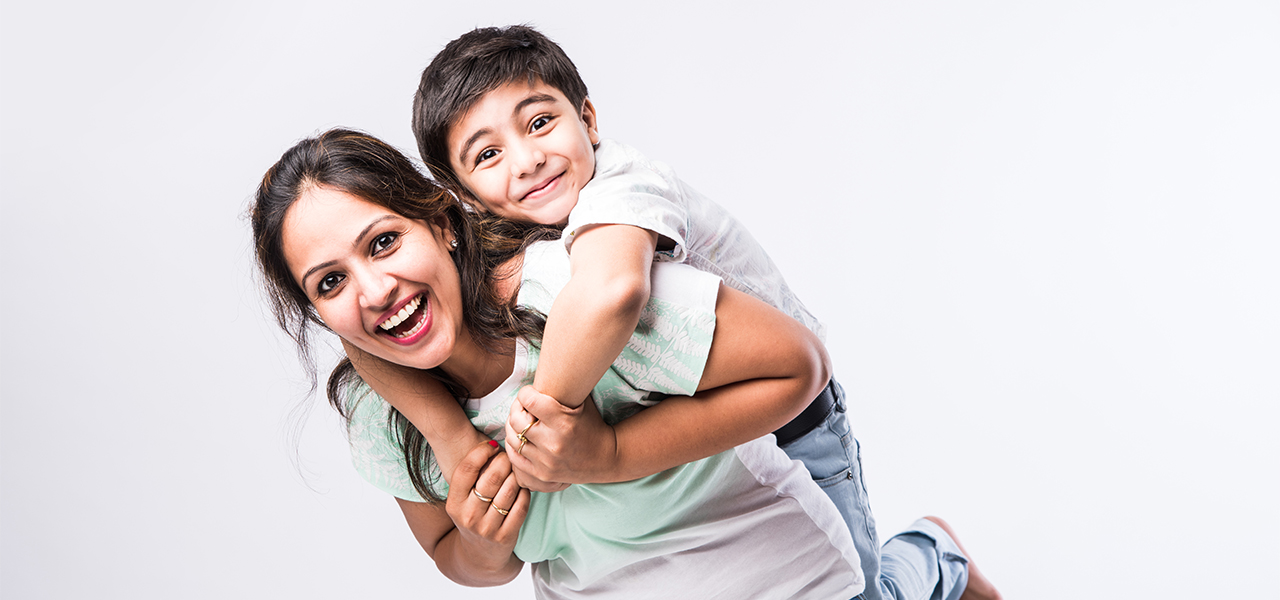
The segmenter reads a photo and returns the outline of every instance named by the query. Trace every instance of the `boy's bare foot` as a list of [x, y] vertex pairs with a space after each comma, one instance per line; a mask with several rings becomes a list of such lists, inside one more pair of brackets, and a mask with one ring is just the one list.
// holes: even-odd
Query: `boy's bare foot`
[[931, 516], [923, 517], [933, 522], [943, 529], [952, 539], [968, 559], [968, 578], [967, 585], [959, 600], [1002, 600], [1002, 596], [994, 586], [977, 568], [970, 553], [966, 550], [949, 524], [940, 518]]

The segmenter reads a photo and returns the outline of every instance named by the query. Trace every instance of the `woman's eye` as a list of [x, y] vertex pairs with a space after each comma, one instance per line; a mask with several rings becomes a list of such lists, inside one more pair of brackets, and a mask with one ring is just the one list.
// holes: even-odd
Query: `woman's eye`
[[323, 277], [318, 284], [317, 291], [322, 295], [331, 291], [343, 281], [343, 275], [332, 273]]
[[384, 251], [395, 243], [398, 238], [398, 234], [394, 233], [384, 233], [375, 238], [372, 245], [372, 253], [376, 255]]
[[551, 117], [545, 116], [540, 116], [532, 121], [530, 128], [531, 131], [537, 131], [544, 127], [551, 121]]
[[486, 149], [478, 154], [476, 160], [477, 164], [479, 163], [497, 156], [497, 151], [493, 149]]

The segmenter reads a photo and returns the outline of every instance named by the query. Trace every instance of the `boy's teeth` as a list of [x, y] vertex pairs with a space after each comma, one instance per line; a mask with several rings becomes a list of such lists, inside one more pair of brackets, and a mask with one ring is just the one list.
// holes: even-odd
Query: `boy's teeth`
[[396, 314], [390, 317], [378, 326], [384, 330], [390, 330], [401, 323], [417, 310], [421, 302], [421, 296], [419, 295], [406, 305]]

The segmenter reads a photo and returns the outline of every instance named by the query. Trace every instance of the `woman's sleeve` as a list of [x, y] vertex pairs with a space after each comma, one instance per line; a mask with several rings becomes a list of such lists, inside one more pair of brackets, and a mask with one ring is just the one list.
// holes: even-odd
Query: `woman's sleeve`
[[720, 278], [682, 264], [656, 263], [652, 272], [651, 296], [641, 313], [639, 325], [623, 351], [593, 390], [593, 396], [607, 422], [616, 422], [632, 414], [641, 406], [650, 406], [670, 395], [694, 395], [706, 365], [715, 328], [715, 308]]
[[[388, 420], [391, 406], [366, 385], [361, 383], [353, 387], [350, 393], [351, 418], [348, 428], [348, 437], [354, 468], [364, 479], [379, 489], [396, 497], [414, 502], [427, 502], [416, 491], [409, 477], [403, 454], [395, 442], [395, 437]], [[428, 474], [428, 481], [433, 491], [442, 497], [447, 495], [448, 487], [433, 461]]]

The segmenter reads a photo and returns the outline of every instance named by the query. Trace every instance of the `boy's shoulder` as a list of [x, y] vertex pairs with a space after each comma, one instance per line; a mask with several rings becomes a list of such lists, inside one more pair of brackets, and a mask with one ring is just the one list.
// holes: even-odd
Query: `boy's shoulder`
[[674, 171], [664, 163], [651, 160], [637, 149], [616, 140], [604, 138], [595, 147], [596, 176], [606, 176], [613, 173], [635, 170], [650, 171], [665, 178], [675, 179]]

